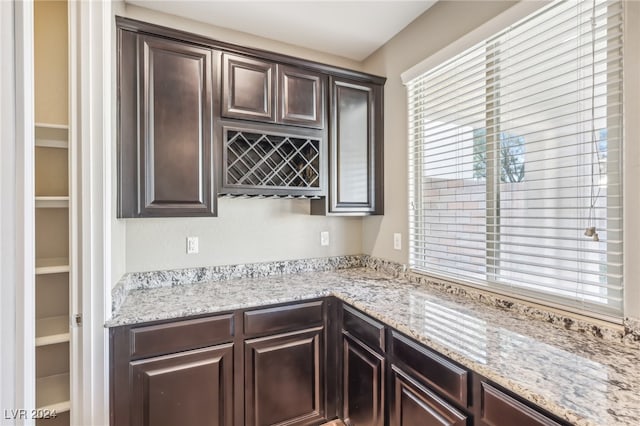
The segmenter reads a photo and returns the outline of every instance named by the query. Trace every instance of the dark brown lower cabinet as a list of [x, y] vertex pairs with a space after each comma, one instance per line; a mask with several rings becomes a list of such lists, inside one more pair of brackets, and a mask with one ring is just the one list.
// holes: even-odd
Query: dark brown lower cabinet
[[297, 425], [320, 424], [324, 419], [324, 326], [299, 331], [253, 339], [245, 341], [245, 425], [250, 426], [283, 425]]
[[392, 392], [390, 402], [390, 426], [461, 426], [469, 424], [467, 416], [438, 396], [432, 391], [423, 386], [396, 367], [392, 365]]
[[346, 424], [356, 426], [382, 426], [384, 422], [384, 409], [385, 399], [384, 390], [385, 364], [384, 357], [344, 332], [343, 341], [343, 415]]
[[233, 343], [129, 362], [130, 363], [131, 426], [233, 426]]
[[351, 307], [339, 307], [333, 297], [315, 300], [241, 310], [203, 317], [110, 328], [111, 373], [111, 426], [285, 426], [318, 425], [340, 416], [350, 426], [554, 426], [568, 423], [422, 344]]

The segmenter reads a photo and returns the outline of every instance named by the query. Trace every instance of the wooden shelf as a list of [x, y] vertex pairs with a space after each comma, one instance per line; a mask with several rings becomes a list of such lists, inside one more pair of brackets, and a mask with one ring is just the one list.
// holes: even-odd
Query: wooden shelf
[[40, 259], [36, 259], [36, 275], [50, 274], [61, 273], [69, 272], [70, 268], [68, 258], [44, 258]]
[[60, 316], [44, 318], [36, 320], [36, 346], [42, 346], [66, 342], [70, 342], [69, 319], [66, 315], [64, 316]]
[[69, 205], [69, 196], [35, 196], [35, 208], [67, 208]]
[[36, 379], [36, 405], [38, 409], [56, 410], [58, 413], [70, 410], [70, 378], [69, 373], [54, 375]]
[[68, 126], [66, 125], [39, 123], [35, 123], [35, 145], [40, 147], [68, 149]]

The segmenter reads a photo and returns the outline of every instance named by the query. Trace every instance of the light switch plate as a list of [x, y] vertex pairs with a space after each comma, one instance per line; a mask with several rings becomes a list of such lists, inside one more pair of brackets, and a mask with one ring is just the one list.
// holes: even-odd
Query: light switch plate
[[320, 242], [321, 246], [329, 246], [329, 233], [328, 231], [324, 231], [320, 233]]
[[187, 254], [195, 254], [199, 253], [199, 242], [198, 237], [187, 237]]
[[395, 250], [401, 250], [402, 248], [402, 234], [400, 233], [394, 233], [393, 236], [393, 246]]

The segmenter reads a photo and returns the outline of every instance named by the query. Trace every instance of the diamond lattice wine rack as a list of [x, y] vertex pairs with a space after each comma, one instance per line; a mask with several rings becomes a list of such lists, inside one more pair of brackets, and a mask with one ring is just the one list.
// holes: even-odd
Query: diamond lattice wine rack
[[256, 130], [225, 127], [223, 131], [224, 148], [222, 194], [251, 195], [307, 196], [312, 197], [324, 195], [324, 190], [322, 182], [321, 161], [322, 138], [303, 135], [292, 135], [272, 133]]

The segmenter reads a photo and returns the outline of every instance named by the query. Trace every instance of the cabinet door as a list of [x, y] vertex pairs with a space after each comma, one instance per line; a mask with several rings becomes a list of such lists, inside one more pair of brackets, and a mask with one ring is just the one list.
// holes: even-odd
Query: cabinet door
[[382, 87], [371, 84], [357, 83], [335, 78], [332, 81], [331, 105], [332, 111], [332, 123], [330, 149], [330, 198], [329, 213], [340, 213], [382, 214], [383, 205], [382, 154]]
[[396, 367], [392, 365], [392, 395], [390, 403], [390, 426], [462, 426], [468, 424], [466, 415], [459, 411], [428, 389], [422, 386]]
[[279, 103], [278, 122], [295, 125], [299, 125], [317, 128], [323, 128], [324, 124], [324, 95], [325, 77], [318, 73], [302, 69], [280, 65], [278, 65], [278, 95]]
[[118, 49], [118, 105], [119, 109], [118, 166], [118, 217], [173, 216], [215, 216], [215, 203], [212, 166], [212, 87], [213, 83], [212, 50], [151, 36], [144, 36], [120, 29]]
[[384, 357], [347, 335], [343, 335], [343, 387], [344, 391], [343, 400], [344, 420], [348, 425], [359, 426], [382, 426], [384, 422]]
[[245, 342], [245, 424], [249, 426], [260, 426], [286, 424], [291, 425], [317, 424], [324, 419], [324, 357], [323, 326], [301, 331], [249, 340]]
[[226, 117], [271, 122], [275, 122], [275, 99], [274, 95], [275, 81], [275, 64], [268, 62], [225, 53], [223, 57], [223, 76], [222, 89], [223, 93], [222, 108], [222, 115]]
[[208, 348], [130, 362], [131, 426], [219, 426], [233, 426], [233, 348], [232, 343]]
[[559, 426], [559, 423], [546, 416], [487, 383], [481, 382], [481, 421], [478, 423], [484, 426], [507, 426], [511, 425], [526, 426]]

